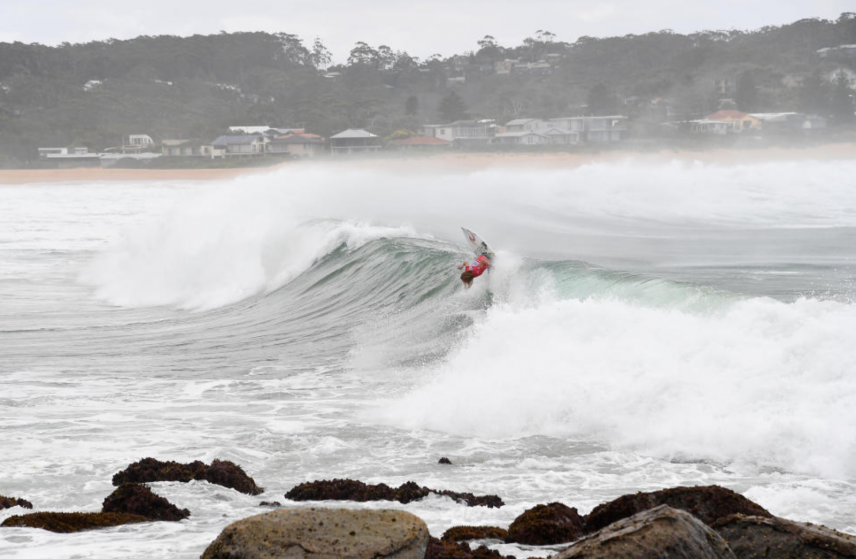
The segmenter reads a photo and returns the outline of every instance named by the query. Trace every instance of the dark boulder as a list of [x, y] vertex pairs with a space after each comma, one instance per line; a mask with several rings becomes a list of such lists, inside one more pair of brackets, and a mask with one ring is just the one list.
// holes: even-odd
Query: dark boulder
[[717, 533], [688, 513], [663, 505], [618, 521], [599, 531], [580, 539], [565, 550], [554, 556], [554, 559], [736, 559], [726, 543]]
[[428, 529], [422, 520], [405, 511], [329, 509], [304, 508], [278, 510], [243, 519], [227, 526], [202, 554], [202, 559], [271, 559], [278, 558], [303, 559], [332, 559], [337, 558], [360, 559], [424, 559], [429, 537]]
[[150, 519], [140, 515], [121, 513], [97, 513], [40, 512], [23, 515], [13, 516], [7, 519], [2, 523], [2, 527], [26, 527], [39, 528], [58, 533], [68, 533], [109, 527], [132, 523], [149, 522]]
[[264, 489], [257, 486], [254, 480], [244, 472], [242, 468], [230, 461], [222, 461], [214, 459], [207, 470], [204, 479], [209, 482], [233, 489], [246, 494], [253, 495], [258, 495], [263, 493]]
[[276, 501], [263, 501], [258, 505], [261, 507], [271, 507], [273, 508], [282, 506], [280, 502]]
[[555, 502], [546, 505], [540, 504], [524, 512], [513, 521], [509, 527], [506, 541], [510, 543], [519, 543], [529, 545], [549, 545], [574, 541], [584, 535], [584, 520], [578, 513], [576, 508], [571, 508], [561, 503]]
[[33, 504], [26, 500], [21, 498], [7, 497], [0, 495], [0, 510], [17, 506], [24, 508], [31, 509], [33, 508]]
[[403, 504], [422, 499], [431, 493], [448, 496], [458, 502], [473, 506], [500, 507], [504, 504], [500, 498], [494, 495], [476, 496], [471, 493], [460, 493], [444, 490], [440, 491], [420, 486], [414, 482], [407, 482], [396, 488], [392, 488], [383, 483], [375, 485], [367, 484], [357, 480], [343, 479], [335, 479], [301, 483], [294, 487], [285, 494], [286, 499], [297, 501], [346, 500], [361, 502], [382, 500], [397, 501]]
[[505, 540], [508, 534], [507, 530], [502, 528], [489, 526], [454, 526], [445, 531], [440, 540], [454, 542], [481, 539], [490, 539]]
[[438, 462], [438, 464], [451, 465], [452, 465], [452, 462], [446, 457], [441, 457]]
[[189, 509], [179, 509], [166, 499], [153, 493], [147, 486], [135, 483], [124, 483], [103, 501], [102, 512], [109, 513], [125, 513], [143, 516], [152, 520], [179, 521], [190, 516]]
[[471, 549], [467, 544], [441, 540], [431, 537], [429, 542], [427, 551], [424, 559], [514, 559], [513, 556], [506, 557], [502, 555], [496, 550], [492, 550], [484, 546], [480, 546], [475, 549]]
[[592, 533], [617, 521], [660, 505], [665, 505], [688, 512], [709, 526], [718, 519], [738, 513], [754, 516], [771, 517], [771, 514], [760, 506], [731, 490], [715, 485], [713, 486], [679, 487], [652, 492], [641, 492], [631, 495], [625, 495], [610, 502], [599, 505], [593, 509], [585, 519], [585, 528], [587, 533]]
[[784, 559], [799, 558], [822, 559], [839, 559], [856, 557], [856, 537], [838, 532], [825, 527], [791, 521], [775, 517], [770, 518], [737, 514], [712, 523], [713, 527], [727, 543], [738, 559]]
[[164, 462], [148, 457], [130, 465], [124, 470], [115, 474], [112, 479], [113, 486], [118, 486], [124, 483], [146, 483], [164, 481], [188, 482], [194, 480], [205, 481], [231, 488], [250, 495], [257, 495], [263, 493], [263, 488], [258, 487], [252, 478], [245, 473], [240, 467], [229, 461], [214, 460], [209, 467], [199, 460], [186, 464], [169, 461]]
[[446, 490], [428, 490], [439, 495], [448, 496], [457, 502], [471, 507], [476, 506], [484, 506], [490, 508], [499, 508], [505, 505], [500, 497], [493, 495], [476, 496], [471, 493], [463, 493]]

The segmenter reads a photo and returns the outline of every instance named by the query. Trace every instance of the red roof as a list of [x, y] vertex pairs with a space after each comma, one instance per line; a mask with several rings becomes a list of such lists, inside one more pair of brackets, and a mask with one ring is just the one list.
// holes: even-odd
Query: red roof
[[705, 117], [710, 120], [729, 120], [727, 119], [737, 120], [741, 119], [747, 116], [747, 113], [742, 112], [737, 110], [721, 110]]
[[410, 137], [411, 138], [393, 140], [388, 143], [398, 145], [447, 145], [451, 142], [434, 137], [420, 136]]

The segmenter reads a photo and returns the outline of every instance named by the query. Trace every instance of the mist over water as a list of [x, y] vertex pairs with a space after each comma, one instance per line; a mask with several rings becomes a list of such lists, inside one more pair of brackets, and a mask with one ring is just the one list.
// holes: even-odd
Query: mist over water
[[[16, 451], [0, 458], [4, 494], [29, 498], [42, 510], [99, 510], [112, 474], [145, 455], [178, 461], [229, 459], [238, 463], [268, 491], [257, 499], [205, 484], [156, 484], [155, 490], [194, 514], [181, 524], [123, 528], [75, 539], [82, 556], [196, 557], [227, 523], [258, 512], [258, 500], [278, 500], [295, 483], [338, 476], [394, 485], [410, 479], [430, 487], [500, 495], [509, 505], [498, 510], [465, 509], [443, 498], [400, 507], [422, 516], [435, 536], [454, 524], [506, 525], [525, 508], [556, 499], [584, 511], [627, 492], [715, 482], [742, 492], [776, 514], [856, 532], [856, 376], [853, 261], [856, 250], [856, 161], [790, 162], [732, 165], [627, 162], [564, 167], [429, 168], [425, 162], [370, 167], [366, 164], [303, 165], [218, 183], [113, 183], [0, 187], [0, 257], [0, 424]], [[498, 252], [497, 267], [465, 292], [454, 266], [469, 256], [459, 226], [473, 228]], [[69, 542], [58, 535], [0, 530], [0, 552], [50, 557]], [[439, 456], [450, 456], [456, 467], [437, 467]]]

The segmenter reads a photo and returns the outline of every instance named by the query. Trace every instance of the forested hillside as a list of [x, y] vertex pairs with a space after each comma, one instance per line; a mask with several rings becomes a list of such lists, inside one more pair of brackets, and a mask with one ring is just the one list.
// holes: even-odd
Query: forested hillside
[[[473, 52], [445, 58], [434, 56], [422, 61], [385, 45], [356, 44], [344, 64], [330, 66], [331, 54], [318, 39], [311, 45], [288, 33], [228, 33], [189, 37], [161, 36], [54, 46], [0, 42], [0, 161], [19, 162], [35, 158], [37, 146], [83, 146], [98, 150], [121, 144], [121, 137], [142, 132], [160, 140], [170, 138], [214, 138], [230, 125], [299, 126], [325, 136], [349, 127], [363, 127], [383, 136], [424, 123], [467, 117], [495, 118], [500, 123], [513, 118], [625, 113], [641, 124], [671, 119], [697, 118], [718, 109], [727, 98], [744, 111], [802, 111], [848, 119], [844, 99], [850, 92], [829, 81], [829, 74], [842, 66], [856, 71], [856, 58], [841, 53], [818, 57], [817, 50], [856, 43], [856, 14], [845, 13], [835, 20], [810, 19], [752, 31], [705, 31], [684, 35], [665, 30], [640, 35], [606, 38], [581, 37], [574, 42], [563, 42], [551, 32], [540, 30], [517, 46], [502, 46], [489, 36], [473, 41]], [[514, 71], [502, 72], [505, 60], [517, 60]]]

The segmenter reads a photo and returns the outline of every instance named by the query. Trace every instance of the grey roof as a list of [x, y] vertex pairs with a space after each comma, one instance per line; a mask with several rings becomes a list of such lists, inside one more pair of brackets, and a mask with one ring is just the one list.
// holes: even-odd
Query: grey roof
[[332, 139], [361, 138], [376, 138], [377, 136], [365, 130], [361, 129], [348, 129], [335, 135], [330, 137]]
[[227, 145], [246, 144], [250, 144], [258, 140], [260, 136], [256, 135], [225, 135], [217, 138], [211, 145]]
[[515, 119], [510, 121], [506, 123], [506, 126], [511, 126], [524, 125], [530, 122], [535, 121], [538, 119], [530, 118], [522, 118], [520, 119]]
[[496, 138], [513, 137], [522, 137], [530, 135], [543, 136], [543, 134], [532, 131], [517, 131], [513, 132], [508, 132], [496, 134]]

